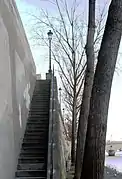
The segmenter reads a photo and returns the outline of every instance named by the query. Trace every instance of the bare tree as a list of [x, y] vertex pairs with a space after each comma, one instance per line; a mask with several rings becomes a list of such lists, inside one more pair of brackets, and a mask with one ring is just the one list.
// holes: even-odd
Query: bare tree
[[77, 145], [76, 158], [75, 177], [73, 178], [77, 179], [80, 179], [81, 175], [82, 165], [83, 161], [84, 149], [86, 136], [88, 119], [90, 103], [91, 94], [93, 82], [94, 74], [94, 63], [95, 59], [94, 48], [94, 44], [95, 26], [95, 0], [89, 0], [89, 13], [88, 30], [86, 47], [87, 65], [85, 76], [85, 82], [84, 86], [82, 102], [80, 112], [79, 122], [77, 140]]
[[111, 87], [116, 64], [119, 47], [122, 33], [122, 0], [112, 0], [109, 9], [108, 16], [104, 33], [101, 46], [98, 57], [98, 61], [95, 73], [92, 92], [90, 104], [90, 108], [88, 120], [88, 126], [86, 140], [84, 158], [83, 163], [83, 167], [81, 177], [83, 179], [89, 178], [92, 179], [103, 179], [104, 170], [105, 148], [106, 133], [107, 123], [108, 110], [109, 104], [110, 95], [111, 91]]
[[81, 17], [81, 15], [77, 14], [77, 9], [78, 5], [76, 0], [74, 0], [72, 5], [71, 8], [68, 8], [67, 1], [65, 0], [62, 1], [58, 0], [53, 1], [53, 2], [57, 8], [58, 12], [58, 13], [57, 17], [50, 17], [48, 12], [41, 10], [41, 17], [37, 17], [34, 15], [32, 16], [36, 19], [35, 28], [35, 33], [34, 40], [37, 39], [38, 41], [42, 40], [44, 41], [46, 45], [48, 45], [45, 39], [42, 31], [45, 31], [44, 30], [44, 26], [47, 28], [51, 28], [54, 34], [52, 53], [53, 55], [53, 59], [55, 60], [59, 67], [59, 73], [63, 88], [63, 89], [65, 96], [64, 101], [67, 106], [70, 110], [72, 118], [72, 130], [71, 151], [71, 159], [73, 166], [75, 162], [75, 149], [76, 131], [77, 125], [76, 127], [77, 117], [79, 112], [79, 108], [81, 103], [81, 99], [79, 96], [81, 93], [82, 88], [84, 80], [85, 62], [86, 58], [85, 57], [85, 53], [83, 35], [83, 30], [82, 23], [78, 22], [82, 22]]
[[[79, 114], [79, 110], [81, 105], [82, 94], [84, 82], [84, 74], [86, 67], [85, 42], [86, 40], [86, 33], [87, 25], [82, 19], [82, 14], [78, 14], [77, 11], [78, 5], [77, 0], [73, 0], [73, 4], [69, 8], [66, 0], [56, 0], [52, 2], [57, 7], [57, 17], [49, 16], [48, 12], [41, 9], [40, 12], [40, 16], [37, 16], [30, 14], [34, 19], [33, 32], [33, 37], [34, 41], [38, 44], [42, 44], [42, 42], [48, 46], [47, 40], [44, 37], [44, 31], [47, 31], [47, 28], [51, 28], [54, 34], [52, 45], [53, 46], [52, 51], [53, 58], [59, 66], [59, 75], [62, 83], [64, 95], [63, 96], [63, 100], [68, 111], [70, 110], [71, 115], [72, 127], [71, 157], [72, 165], [76, 164], [75, 163], [75, 153], [76, 149], [75, 144], [76, 138], [77, 122]], [[99, 42], [101, 29], [99, 25], [98, 33], [96, 33], [95, 44]]]

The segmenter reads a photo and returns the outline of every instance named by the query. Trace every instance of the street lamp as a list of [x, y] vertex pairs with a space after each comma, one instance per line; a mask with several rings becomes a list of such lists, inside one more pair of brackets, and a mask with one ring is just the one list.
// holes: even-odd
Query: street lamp
[[47, 32], [49, 43], [49, 73], [52, 73], [51, 66], [51, 42], [53, 33], [52, 33], [50, 29], [48, 33]]

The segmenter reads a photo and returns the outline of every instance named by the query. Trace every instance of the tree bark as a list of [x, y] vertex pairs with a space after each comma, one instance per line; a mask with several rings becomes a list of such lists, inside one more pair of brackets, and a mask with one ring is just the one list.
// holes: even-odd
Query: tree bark
[[110, 5], [109, 10], [108, 16], [105, 29], [101, 46], [98, 57], [98, 61], [95, 73], [94, 79], [91, 99], [90, 104], [90, 108], [88, 120], [88, 126], [86, 140], [84, 156], [83, 165], [83, 169], [81, 174], [81, 178], [84, 179], [103, 179], [104, 171], [105, 148], [106, 138], [107, 120], [109, 103], [112, 81], [116, 63], [119, 48], [122, 32], [122, 0], [112, 0]]
[[85, 143], [87, 128], [88, 116], [89, 114], [90, 100], [92, 88], [94, 75], [94, 43], [95, 25], [95, 0], [89, 0], [89, 13], [88, 30], [86, 47], [87, 65], [85, 77], [85, 81], [83, 95], [82, 103], [80, 111], [79, 122], [77, 140], [77, 144], [76, 159], [75, 174], [74, 179], [80, 179], [81, 175], [83, 160], [84, 151]]

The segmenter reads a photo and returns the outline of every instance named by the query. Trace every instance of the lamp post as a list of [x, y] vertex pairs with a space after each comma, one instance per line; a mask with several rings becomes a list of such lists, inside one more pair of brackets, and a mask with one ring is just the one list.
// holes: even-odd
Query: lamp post
[[51, 66], [51, 42], [53, 33], [52, 33], [50, 29], [48, 33], [47, 32], [49, 43], [49, 71], [47, 72], [52, 73]]

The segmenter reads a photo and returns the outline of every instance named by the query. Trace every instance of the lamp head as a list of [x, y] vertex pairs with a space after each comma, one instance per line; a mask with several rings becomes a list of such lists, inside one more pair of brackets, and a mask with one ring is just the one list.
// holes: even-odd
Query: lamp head
[[47, 33], [49, 41], [50, 40], [52, 40], [52, 36], [53, 34], [51, 30], [50, 29], [48, 33]]

